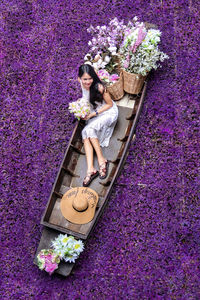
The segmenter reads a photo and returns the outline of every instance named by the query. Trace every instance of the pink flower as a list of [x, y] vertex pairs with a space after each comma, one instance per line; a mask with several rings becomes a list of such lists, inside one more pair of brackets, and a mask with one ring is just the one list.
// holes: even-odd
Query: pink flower
[[53, 263], [49, 261], [49, 262], [46, 261], [45, 267], [45, 271], [49, 273], [51, 275], [54, 271], [54, 270], [58, 268], [58, 264], [57, 263]]
[[60, 258], [58, 254], [53, 251], [55, 250], [49, 249], [45, 249], [41, 250], [37, 257], [38, 259], [38, 266], [42, 271], [43, 269], [51, 275], [54, 271], [54, 270], [58, 268], [58, 264], [60, 263]]
[[130, 59], [130, 55], [128, 54], [125, 61], [124, 62], [124, 68], [128, 68], [129, 66]]
[[145, 30], [145, 27], [144, 26], [140, 26], [139, 28], [138, 35], [136, 42], [133, 44], [132, 49], [131, 49], [133, 53], [135, 53], [138, 47], [142, 42], [145, 38], [147, 33]]
[[110, 77], [110, 80], [113, 81], [117, 81], [119, 78], [120, 77], [116, 74], [112, 74]]
[[124, 62], [124, 68], [128, 68], [129, 66], [129, 62], [125, 61]]

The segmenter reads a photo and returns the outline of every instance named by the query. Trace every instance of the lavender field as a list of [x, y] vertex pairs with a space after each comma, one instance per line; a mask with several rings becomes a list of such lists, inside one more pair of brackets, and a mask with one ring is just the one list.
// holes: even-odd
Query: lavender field
[[[199, 41], [199, 8], [197, 0], [146, 0], [81, 1], [51, 0], [0, 0], [0, 123], [1, 159], [0, 163], [1, 219], [1, 299], [37, 299], [41, 300], [88, 299], [200, 299], [200, 204], [199, 200], [198, 153], [200, 149], [198, 142], [199, 124], [199, 59], [198, 55]], [[77, 70], [87, 52], [90, 36], [86, 29], [92, 24], [96, 26], [106, 24], [114, 17], [127, 21], [136, 15], [141, 20], [156, 24], [162, 32], [161, 49], [171, 57], [165, 61], [162, 68], [151, 73], [144, 105], [137, 128], [135, 141], [131, 146], [123, 171], [114, 187], [109, 203], [78, 261], [71, 276], [65, 279], [57, 275], [50, 276], [36, 267], [33, 262], [42, 231], [40, 220], [65, 151], [74, 127], [73, 118], [68, 109], [68, 102], [76, 100], [81, 93], [77, 79]]]

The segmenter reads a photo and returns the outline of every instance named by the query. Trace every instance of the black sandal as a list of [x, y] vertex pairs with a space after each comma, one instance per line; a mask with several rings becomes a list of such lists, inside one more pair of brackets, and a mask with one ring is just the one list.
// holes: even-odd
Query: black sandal
[[104, 179], [106, 178], [108, 174], [109, 163], [110, 162], [106, 161], [100, 165], [99, 168], [99, 177], [100, 179]]
[[98, 171], [94, 171], [92, 172], [88, 172], [85, 178], [84, 177], [83, 186], [85, 187], [89, 186], [89, 185], [92, 181], [94, 179], [99, 175], [99, 172]]

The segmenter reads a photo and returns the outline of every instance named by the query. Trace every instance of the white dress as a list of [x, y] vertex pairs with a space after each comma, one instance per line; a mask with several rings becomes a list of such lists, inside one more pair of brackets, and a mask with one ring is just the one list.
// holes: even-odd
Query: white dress
[[[109, 109], [92, 118], [87, 121], [86, 120], [86, 125], [82, 131], [82, 137], [83, 139], [88, 138], [98, 138], [101, 147], [108, 147], [110, 139], [113, 133], [114, 128], [116, 124], [118, 116], [118, 110], [117, 106], [115, 102], [113, 102], [113, 106]], [[82, 97], [83, 97], [89, 100], [89, 90], [86, 90], [81, 84], [82, 90]], [[102, 106], [106, 104], [104, 99], [102, 103], [99, 102], [95, 102], [97, 105], [96, 109], [99, 110]], [[90, 104], [91, 113], [95, 111], [94, 110], [92, 104]]]

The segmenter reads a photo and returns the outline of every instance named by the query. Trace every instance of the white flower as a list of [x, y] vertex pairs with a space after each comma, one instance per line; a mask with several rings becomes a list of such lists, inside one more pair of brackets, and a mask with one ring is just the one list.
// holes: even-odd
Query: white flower
[[109, 63], [111, 59], [109, 56], [105, 56], [104, 61], [107, 63]]
[[89, 40], [88, 45], [91, 46], [92, 44], [91, 40], [90, 42]]
[[62, 245], [66, 246], [68, 243], [69, 239], [70, 238], [66, 235], [65, 234], [61, 240]]
[[99, 68], [97, 63], [94, 63], [92, 64], [93, 68], [98, 70]]
[[66, 261], [64, 262], [75, 263], [75, 259], [79, 258], [78, 257], [78, 255], [74, 255], [76, 254], [72, 255], [65, 256], [64, 260]]
[[102, 62], [99, 66], [99, 68], [100, 68], [104, 69], [107, 64], [106, 62]]
[[110, 52], [115, 51], [118, 49], [115, 47], [109, 47], [108, 49]]
[[92, 66], [92, 63], [89, 61], [85, 61], [84, 64], [88, 64]]
[[116, 55], [117, 48], [114, 46], [109, 47], [108, 50], [113, 54], [111, 55]]
[[97, 64], [98, 65], [100, 66], [103, 61], [101, 58], [96, 62]]
[[94, 58], [95, 63], [97, 61], [101, 58], [101, 57], [98, 53]]
[[74, 245], [74, 249], [77, 253], [77, 254], [81, 253], [84, 249], [84, 245], [82, 241], [80, 240], [79, 240], [75, 242]]
[[84, 60], [88, 60], [91, 59], [91, 55], [92, 54], [88, 53], [84, 56]]

